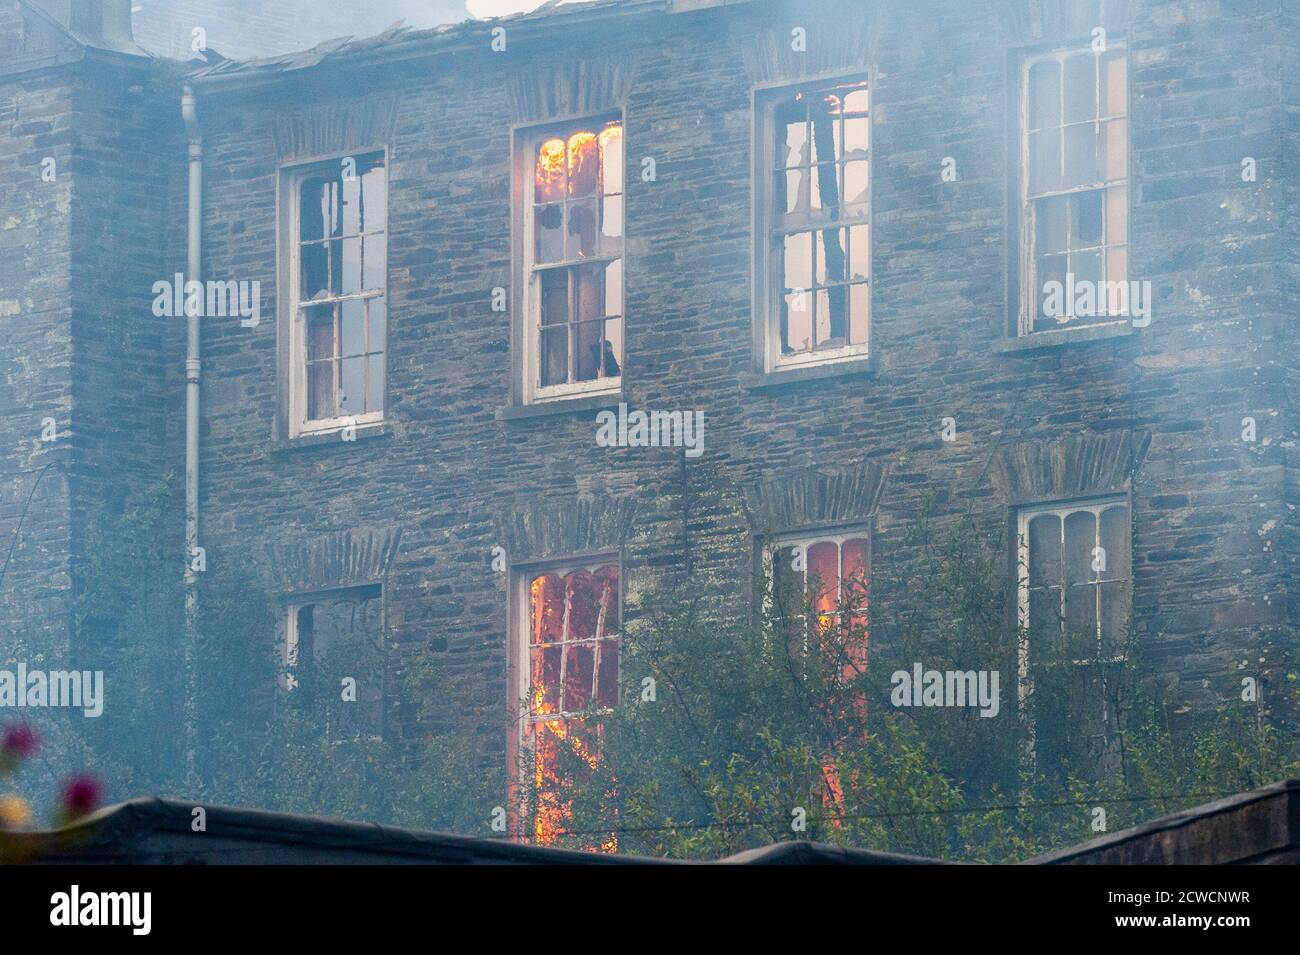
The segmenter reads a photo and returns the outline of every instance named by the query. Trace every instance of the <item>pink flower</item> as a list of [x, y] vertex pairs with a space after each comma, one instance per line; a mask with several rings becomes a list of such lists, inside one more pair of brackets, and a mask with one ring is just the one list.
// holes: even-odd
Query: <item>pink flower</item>
[[29, 758], [39, 746], [39, 736], [32, 728], [24, 724], [19, 724], [5, 729], [0, 747], [0, 752], [14, 760]]
[[78, 775], [66, 781], [63, 786], [61, 803], [65, 817], [72, 820], [93, 812], [98, 806], [102, 797], [102, 786], [98, 780], [88, 775]]

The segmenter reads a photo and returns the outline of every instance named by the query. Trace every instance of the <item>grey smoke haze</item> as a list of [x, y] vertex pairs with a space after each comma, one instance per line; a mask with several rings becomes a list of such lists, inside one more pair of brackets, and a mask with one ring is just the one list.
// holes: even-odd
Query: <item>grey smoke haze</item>
[[[324, 40], [349, 35], [361, 37], [375, 35], [400, 20], [417, 30], [464, 20], [471, 16], [463, 0], [254, 0], [132, 0], [133, 26], [137, 43], [158, 55], [189, 60], [196, 55], [192, 47], [194, 29], [203, 29], [209, 50], [237, 59], [281, 54], [309, 48]], [[474, 0], [475, 4], [497, 5], [483, 16], [510, 12], [502, 4], [529, 7], [537, 5], [523, 0]]]

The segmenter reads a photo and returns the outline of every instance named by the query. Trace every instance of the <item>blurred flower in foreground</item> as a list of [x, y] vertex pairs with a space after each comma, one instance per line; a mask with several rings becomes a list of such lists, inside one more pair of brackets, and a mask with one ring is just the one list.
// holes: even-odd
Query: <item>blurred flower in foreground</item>
[[32, 728], [24, 724], [6, 727], [0, 742], [0, 773], [11, 773], [23, 760], [31, 756], [39, 747], [39, 736]]
[[65, 824], [76, 820], [94, 811], [99, 805], [102, 795], [102, 787], [98, 780], [88, 775], [77, 775], [66, 781], [63, 786], [60, 804], [61, 821]]
[[11, 831], [27, 828], [31, 824], [32, 814], [29, 806], [22, 798], [15, 795], [0, 796], [0, 830]]

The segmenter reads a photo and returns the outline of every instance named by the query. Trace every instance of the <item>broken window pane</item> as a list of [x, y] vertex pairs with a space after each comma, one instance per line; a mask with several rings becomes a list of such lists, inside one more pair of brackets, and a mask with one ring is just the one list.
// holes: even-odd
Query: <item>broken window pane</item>
[[603, 299], [604, 287], [604, 266], [596, 265], [574, 270], [576, 307], [574, 335], [575, 339], [575, 354], [577, 363], [576, 380], [585, 381], [600, 377], [600, 364], [605, 350], [602, 335], [605, 311]]
[[596, 132], [590, 124], [541, 141], [534, 159], [534, 219], [531, 264], [573, 263], [580, 259], [610, 259], [594, 266], [572, 264], [541, 274], [533, 307], [539, 324], [537, 386], [543, 388], [605, 379], [620, 374], [618, 346], [611, 338], [622, 334], [607, 331], [605, 318], [621, 315], [622, 301], [621, 255], [624, 226], [624, 149], [622, 124], [612, 119]]
[[870, 272], [870, 254], [869, 225], [861, 225], [852, 227], [848, 232], [851, 261], [848, 278], [853, 279], [868, 279]]
[[374, 157], [368, 160], [364, 159], [358, 161], [358, 174], [363, 177], [363, 226], [367, 233], [375, 233], [385, 231], [387, 226], [386, 203], [386, 171], [380, 157]]
[[869, 93], [865, 82], [860, 82], [848, 87], [844, 99], [844, 112], [849, 113], [864, 113], [868, 111], [869, 105]]
[[326, 305], [306, 309], [304, 313], [307, 347], [306, 359], [308, 374], [308, 401], [310, 417], [317, 419], [333, 417], [336, 411], [334, 397], [335, 369], [335, 306]]
[[805, 107], [801, 103], [791, 99], [780, 104], [777, 109], [776, 120], [780, 146], [778, 154], [778, 167], [788, 167], [807, 165], [810, 161], [810, 156]]
[[842, 152], [843, 158], [864, 157], [869, 149], [870, 133], [870, 120], [866, 117], [859, 117], [844, 120], [844, 147]]
[[[818, 345], [829, 347], [839, 347], [847, 344], [848, 312], [848, 286], [838, 285], [825, 290], [818, 295], [825, 298], [827, 319], [825, 325], [825, 333], [819, 339]], [[819, 297], [819, 304], [823, 298]]]
[[568, 380], [568, 325], [555, 325], [542, 328], [542, 366], [541, 371], [542, 385], [561, 385]]
[[814, 326], [815, 338], [813, 348], [827, 345], [831, 337], [831, 312], [830, 291], [826, 289], [818, 289], [813, 292], [812, 299], [814, 306]]
[[838, 180], [838, 166], [828, 163], [824, 163], [812, 168], [811, 191], [811, 209], [832, 210], [838, 208], [840, 196]]
[[597, 240], [597, 199], [588, 199], [570, 203], [568, 207], [569, 220], [565, 250], [565, 258], [570, 260], [595, 255]]
[[864, 210], [870, 198], [869, 191], [869, 174], [870, 166], [867, 161], [853, 161], [844, 165], [844, 195], [847, 210], [855, 213], [860, 210]]
[[1102, 244], [1102, 228], [1103, 190], [1093, 190], [1076, 194], [1071, 197], [1070, 217], [1071, 221], [1070, 238], [1070, 249], [1096, 248]]
[[815, 164], [828, 162], [832, 163], [838, 158], [835, 148], [834, 128], [838, 125], [838, 121], [832, 118], [828, 110], [828, 106], [820, 96], [812, 95], [809, 100], [811, 143], [810, 161]]
[[564, 254], [563, 217], [563, 206], [558, 204], [539, 207], [536, 212], [535, 219], [536, 243], [534, 255], [537, 264], [561, 261]]
[[784, 237], [784, 277], [783, 286], [787, 289], [800, 290], [812, 287], [812, 233], [792, 233]]
[[359, 175], [348, 178], [344, 178], [341, 184], [341, 218], [340, 235], [345, 236], [353, 236], [358, 235], [363, 231], [362, 210], [362, 179]]
[[[321, 303], [320, 307], [303, 311], [302, 337], [294, 336], [297, 361], [306, 372], [305, 407], [295, 412], [298, 425], [381, 408], [384, 376], [371, 371], [382, 368], [386, 314], [382, 293], [386, 286], [386, 200], [383, 156], [374, 154], [320, 163], [298, 182], [298, 303]], [[302, 400], [300, 392], [294, 392], [293, 405]], [[367, 294], [366, 300], [350, 297]], [[366, 352], [377, 357], [364, 360]]]
[[299, 238], [301, 242], [319, 241], [325, 238], [328, 219], [328, 201], [322, 197], [326, 194], [327, 186], [326, 181], [318, 178], [308, 178], [303, 181], [300, 188], [300, 207]]
[[535, 168], [535, 202], [542, 203], [561, 200], [565, 194], [565, 161], [566, 145], [563, 139], [553, 138], [545, 141], [539, 147]]
[[599, 726], [589, 730], [577, 716], [594, 706], [614, 706], [618, 695], [618, 567], [606, 564], [595, 569], [584, 568], [535, 576], [529, 581], [530, 650], [524, 738], [535, 760], [532, 784], [536, 803], [535, 832], [541, 842], [553, 841], [563, 830], [569, 814], [571, 786], [584, 780], [600, 761]]
[[568, 141], [569, 156], [567, 194], [570, 199], [591, 196], [597, 192], [599, 169], [598, 142], [595, 133], [583, 130], [572, 134]]
[[783, 296], [783, 327], [782, 348], [787, 353], [806, 351], [812, 347], [813, 306], [813, 294], [806, 290], [798, 290]]
[[602, 191], [606, 196], [623, 193], [624, 165], [624, 156], [623, 135], [621, 126], [611, 122], [601, 133], [599, 139]]
[[309, 301], [329, 294], [328, 283], [328, 251], [325, 242], [302, 246], [300, 252], [300, 300]]
[[808, 209], [808, 181], [810, 173], [807, 167], [778, 173], [779, 193], [777, 207], [781, 209], [787, 214], [800, 212]]
[[[365, 735], [378, 736], [382, 730], [383, 700], [383, 633], [382, 604], [378, 590], [368, 591], [363, 593], [350, 593], [334, 598], [324, 598], [292, 610], [291, 645], [286, 647], [285, 660], [293, 672], [285, 686], [303, 693], [309, 706], [323, 709], [330, 738], [336, 741], [358, 738]], [[341, 700], [336, 692], [329, 692], [344, 674], [356, 680], [357, 696], [355, 702]]]
[[[796, 91], [792, 99], [778, 102], [774, 107], [778, 140], [773, 153], [778, 176], [775, 213], [782, 228], [773, 237], [775, 276], [780, 278], [782, 294], [772, 299], [780, 304], [776, 331], [782, 357], [866, 343], [869, 296], [865, 284], [870, 266], [870, 232], [865, 220], [868, 213], [870, 125], [865, 81]], [[864, 283], [861, 289], [844, 284], [856, 280]], [[822, 227], [828, 220], [838, 224], [832, 229]], [[799, 168], [781, 168], [797, 162]]]

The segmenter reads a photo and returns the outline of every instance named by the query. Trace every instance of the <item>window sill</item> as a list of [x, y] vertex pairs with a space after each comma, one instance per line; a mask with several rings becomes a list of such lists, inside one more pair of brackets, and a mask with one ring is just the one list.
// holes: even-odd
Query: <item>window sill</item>
[[356, 426], [354, 439], [343, 440], [344, 429], [305, 433], [292, 438], [280, 438], [273, 447], [271, 453], [283, 453], [335, 445], [349, 445], [366, 440], [392, 436], [392, 430], [389, 422], [377, 422]]
[[741, 386], [751, 390], [760, 390], [780, 387], [794, 383], [875, 375], [876, 363], [873, 355], [869, 357], [800, 367], [788, 367], [766, 372], [746, 372], [741, 375]]
[[616, 407], [626, 399], [622, 391], [592, 395], [583, 395], [526, 405], [515, 405], [499, 408], [495, 411], [495, 416], [498, 421], [513, 421], [565, 414], [590, 412]]
[[995, 345], [995, 351], [1004, 354], [1009, 353], [1032, 352], [1065, 346], [1080, 345], [1136, 336], [1139, 330], [1127, 321], [1123, 322], [1084, 326], [1039, 332], [1000, 341]]

